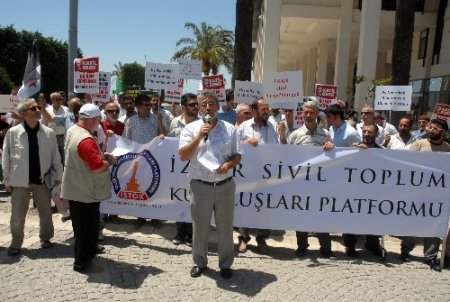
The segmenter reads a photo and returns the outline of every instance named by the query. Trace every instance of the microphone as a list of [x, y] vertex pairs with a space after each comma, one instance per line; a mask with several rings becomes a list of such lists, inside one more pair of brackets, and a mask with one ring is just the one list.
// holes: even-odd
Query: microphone
[[[210, 124], [211, 120], [211, 116], [208, 114], [206, 114], [203, 118], [203, 122], [209, 124]], [[208, 139], [208, 134], [206, 133], [204, 137], [204, 141], [205, 143]]]

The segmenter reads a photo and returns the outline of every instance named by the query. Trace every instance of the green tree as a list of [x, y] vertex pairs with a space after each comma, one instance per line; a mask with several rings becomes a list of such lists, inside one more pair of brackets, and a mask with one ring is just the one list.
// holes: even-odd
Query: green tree
[[117, 69], [113, 71], [112, 74], [112, 75], [116, 75], [118, 79], [122, 80], [123, 74], [123, 63], [119, 61], [118, 64], [114, 64], [114, 68]]
[[[42, 87], [41, 91], [47, 95], [54, 91], [62, 90], [67, 91], [68, 71], [68, 43], [56, 40], [51, 37], [44, 37], [39, 32], [17, 31], [11, 26], [0, 28], [0, 67], [5, 68], [11, 80], [15, 85], [20, 86], [22, 82], [27, 60], [27, 54], [32, 44], [33, 39], [36, 38], [38, 42], [42, 76]], [[81, 49], [78, 49], [78, 57], [82, 57]]]
[[217, 74], [221, 65], [223, 65], [231, 72], [233, 64], [234, 40], [234, 35], [232, 31], [223, 29], [221, 26], [217, 26], [213, 27], [203, 22], [200, 24], [200, 28], [193, 23], [189, 22], [185, 24], [185, 28], [192, 31], [194, 35], [194, 38], [187, 37], [181, 38], [176, 42], [176, 47], [182, 46], [182, 48], [177, 50], [173, 56], [172, 61], [182, 58], [202, 60], [202, 72], [206, 75], [213, 74]]
[[136, 86], [136, 85], [142, 88], [144, 87], [145, 81], [145, 67], [142, 65], [136, 62], [132, 63], [129, 63], [123, 64], [122, 69], [122, 82], [124, 87], [129, 87]]
[[8, 94], [11, 92], [11, 88], [13, 88], [14, 84], [10, 79], [9, 75], [4, 67], [0, 67], [0, 94]]
[[232, 86], [234, 89], [234, 80], [249, 81], [251, 80], [252, 54], [252, 36], [253, 14], [253, 1], [245, 0], [236, 0], [236, 21], [235, 34], [234, 57], [232, 80]]

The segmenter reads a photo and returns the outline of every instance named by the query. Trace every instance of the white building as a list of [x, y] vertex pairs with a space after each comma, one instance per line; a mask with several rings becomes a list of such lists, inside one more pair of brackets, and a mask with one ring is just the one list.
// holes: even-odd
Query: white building
[[[264, 72], [275, 71], [303, 70], [303, 86], [305, 95], [314, 95], [314, 83], [331, 84], [337, 85], [339, 98], [353, 104], [353, 77], [362, 75], [369, 80], [390, 78], [394, 34], [395, 12], [395, 0], [255, 0], [255, 10], [253, 26], [254, 68], [254, 81], [262, 81]], [[410, 78], [413, 86], [414, 95], [413, 102], [420, 113], [433, 110], [436, 103], [450, 103], [450, 7], [447, 0], [416, 0], [416, 7]], [[368, 81], [355, 86], [354, 103], [357, 112], [364, 103], [374, 102], [367, 98]]]

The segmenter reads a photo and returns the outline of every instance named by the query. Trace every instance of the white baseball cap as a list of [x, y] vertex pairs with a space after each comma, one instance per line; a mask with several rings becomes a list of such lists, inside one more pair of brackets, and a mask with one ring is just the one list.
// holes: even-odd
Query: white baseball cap
[[81, 107], [79, 113], [79, 117], [86, 118], [92, 118], [97, 117], [101, 115], [100, 109], [96, 105], [92, 104], [88, 103], [90, 104], [86, 104]]

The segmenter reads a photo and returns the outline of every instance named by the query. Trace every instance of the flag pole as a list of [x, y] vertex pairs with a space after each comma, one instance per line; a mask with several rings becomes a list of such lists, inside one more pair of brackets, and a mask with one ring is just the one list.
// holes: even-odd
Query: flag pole
[[78, 0], [70, 0], [69, 24], [69, 34], [68, 57], [68, 95], [70, 99], [74, 94], [74, 76], [73, 63], [77, 55], [77, 48], [78, 50], [77, 41], [77, 35], [78, 29], [77, 31], [78, 15]]

